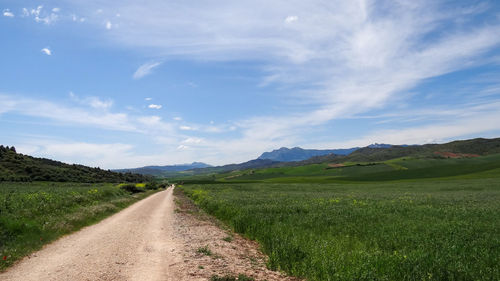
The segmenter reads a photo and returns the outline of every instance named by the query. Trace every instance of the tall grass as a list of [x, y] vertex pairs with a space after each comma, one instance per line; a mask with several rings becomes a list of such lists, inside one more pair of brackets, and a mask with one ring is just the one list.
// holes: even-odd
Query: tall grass
[[258, 241], [269, 258], [269, 268], [283, 270], [295, 276], [305, 277], [309, 280], [500, 280], [500, 184], [498, 178], [486, 179], [470, 179], [354, 184], [273, 184], [259, 183], [237, 184], [187, 185], [182, 188], [194, 201], [209, 213], [229, 224], [236, 231]]
[[133, 194], [115, 185], [110, 184], [58, 183], [45, 182], [27, 183], [14, 183], [0, 182], [0, 272], [17, 260], [64, 234], [77, 230], [82, 227], [93, 223], [113, 213], [150, 194], [155, 191]]

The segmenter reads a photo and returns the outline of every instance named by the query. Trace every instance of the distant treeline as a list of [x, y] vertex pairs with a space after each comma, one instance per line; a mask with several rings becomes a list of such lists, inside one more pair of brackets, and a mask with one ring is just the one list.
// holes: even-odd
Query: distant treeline
[[146, 182], [151, 180], [151, 177], [138, 174], [113, 172], [109, 170], [105, 170], [98, 168], [93, 168], [81, 165], [73, 164], [72, 165], [44, 158], [37, 158], [17, 153], [15, 147], [11, 147], [0, 145], [0, 181], [45, 181], [68, 182], [87, 182], [91, 183], [104, 182]]

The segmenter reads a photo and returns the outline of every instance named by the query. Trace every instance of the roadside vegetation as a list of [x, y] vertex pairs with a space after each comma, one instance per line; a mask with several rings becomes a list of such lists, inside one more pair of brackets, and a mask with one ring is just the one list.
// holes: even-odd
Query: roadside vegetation
[[119, 185], [106, 183], [91, 184], [87, 183], [71, 183], [37, 182], [28, 183], [18, 182], [0, 182], [0, 272], [21, 258], [63, 235], [77, 230], [83, 227], [94, 223], [165, 187], [165, 184], [150, 183], [146, 184], [123, 184]]
[[[268, 169], [248, 172], [244, 179], [256, 181], [251, 183], [225, 181], [211, 184], [186, 184], [180, 188], [198, 205], [240, 233], [259, 242], [263, 250], [269, 257], [268, 266], [308, 280], [500, 280], [500, 182], [499, 155], [481, 158], [429, 160], [397, 159], [388, 164], [361, 165], [346, 163], [357, 171], [351, 173], [344, 167], [337, 173], [345, 173], [336, 184], [323, 174], [337, 169], [327, 169], [328, 164], [318, 167], [298, 167], [292, 172]], [[285, 179], [287, 183], [271, 183]]]

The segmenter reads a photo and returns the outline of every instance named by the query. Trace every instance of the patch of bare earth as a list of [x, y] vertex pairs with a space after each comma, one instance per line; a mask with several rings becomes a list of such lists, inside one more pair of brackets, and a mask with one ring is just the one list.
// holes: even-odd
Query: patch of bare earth
[[177, 188], [174, 192], [176, 207], [174, 219], [175, 223], [175, 231], [176, 239], [182, 243], [183, 263], [182, 267], [186, 274], [190, 276], [190, 280], [207, 280], [215, 275], [220, 276], [237, 276], [243, 274], [256, 280], [301, 280], [296, 278], [287, 276], [283, 273], [272, 271], [266, 268], [266, 256], [259, 251], [259, 245], [255, 242], [244, 238], [237, 234], [232, 233], [230, 230], [212, 217], [207, 215], [196, 206]]
[[338, 168], [346, 166], [343, 164], [336, 164], [332, 163], [327, 165], [329, 166], [327, 167], [334, 168]]
[[437, 151], [433, 153], [440, 156], [441, 156], [445, 158], [467, 158], [480, 157], [480, 155], [474, 154], [457, 153], [447, 152], [441, 152]]

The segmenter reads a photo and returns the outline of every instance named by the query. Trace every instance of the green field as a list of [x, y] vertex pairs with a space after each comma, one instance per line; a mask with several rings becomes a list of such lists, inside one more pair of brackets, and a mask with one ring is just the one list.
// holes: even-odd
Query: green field
[[[500, 173], [498, 155], [469, 159], [426, 160], [422, 159], [399, 159], [371, 166], [356, 166], [325, 170], [326, 164], [292, 168], [278, 168], [239, 172], [239, 179], [262, 181], [251, 183], [229, 182], [236, 177], [227, 179], [228, 174], [219, 177], [224, 183], [183, 185], [182, 189], [202, 208], [229, 225], [236, 231], [258, 241], [269, 258], [269, 267], [312, 280], [500, 280]], [[307, 179], [315, 180], [319, 183], [307, 183]], [[332, 178], [339, 182], [331, 183]]]
[[63, 235], [79, 229], [84, 226], [94, 223], [107, 216], [149, 195], [155, 191], [140, 192], [132, 194], [114, 184], [57, 183], [49, 182], [19, 183], [0, 182], [0, 271], [4, 269], [20, 258]]
[[[379, 162], [346, 162], [344, 167], [331, 168], [326, 163], [320, 164], [315, 164], [293, 167], [282, 167], [250, 170], [236, 171], [216, 175], [215, 179], [222, 182], [237, 182], [241, 181], [270, 182], [347, 182], [358, 181], [362, 182], [367, 181], [389, 181], [411, 179], [434, 178], [462, 176], [493, 170], [500, 170], [500, 153], [486, 156], [470, 158], [452, 159], [441, 159], [423, 158], [405, 157]], [[500, 177], [500, 172], [493, 173]], [[204, 179], [210, 179], [208, 176]]]

